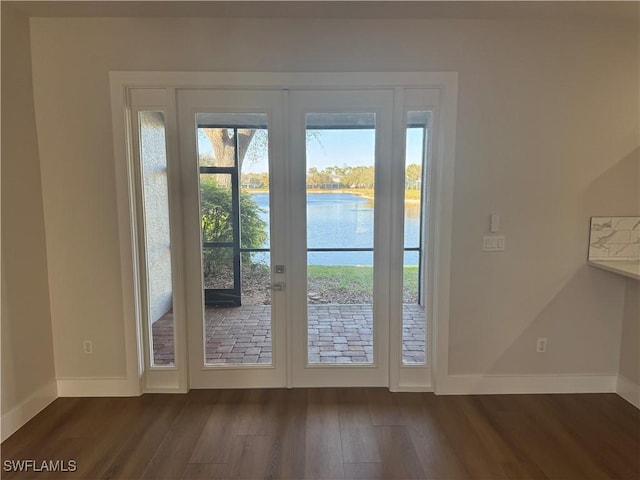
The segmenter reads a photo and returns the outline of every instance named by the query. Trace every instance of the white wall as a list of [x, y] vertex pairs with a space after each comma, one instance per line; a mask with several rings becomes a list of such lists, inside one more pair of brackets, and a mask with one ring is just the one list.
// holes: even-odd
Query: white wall
[[[245, 19], [65, 19], [37, 18], [31, 24], [36, 113], [40, 145], [49, 275], [57, 373], [66, 377], [123, 375], [125, 371], [116, 205], [108, 79], [108, 70], [319, 71], [456, 71], [460, 73], [455, 177], [451, 301], [450, 373], [542, 374], [573, 373], [617, 374], [624, 300], [623, 281], [585, 266], [589, 215], [638, 215], [637, 176], [629, 179], [624, 172], [638, 170], [638, 28], [606, 21], [424, 20]], [[490, 212], [500, 212], [508, 246], [505, 254], [481, 252]], [[79, 347], [83, 338], [93, 338], [96, 352], [88, 362]], [[549, 338], [549, 352], [543, 356], [533, 353], [537, 336]], [[620, 188], [608, 186], [613, 177], [624, 182]]]
[[640, 408], [640, 282], [636, 280], [628, 279], [626, 285], [624, 311], [620, 352], [618, 392], [630, 401]]
[[56, 393], [46, 256], [42, 196], [31, 77], [29, 25], [28, 19], [3, 5], [2, 12], [2, 142], [1, 150], [2, 260], [1, 274], [2, 295], [2, 372], [1, 392], [2, 440], [55, 398]]
[[625, 300], [624, 318], [620, 360], [620, 374], [632, 381], [637, 385], [640, 385], [640, 350], [639, 346], [640, 340], [640, 282], [633, 280], [627, 280]]

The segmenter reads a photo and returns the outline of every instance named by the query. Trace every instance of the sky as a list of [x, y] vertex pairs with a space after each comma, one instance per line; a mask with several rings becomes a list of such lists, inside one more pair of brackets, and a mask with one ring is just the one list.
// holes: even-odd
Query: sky
[[[372, 166], [374, 161], [375, 135], [373, 129], [359, 130], [313, 130], [313, 134], [307, 139], [307, 168], [316, 167], [319, 171], [330, 166]], [[261, 145], [261, 151], [253, 150], [248, 153], [243, 166], [243, 173], [259, 173], [268, 171], [266, 151], [264, 142], [256, 142], [255, 145]], [[406, 142], [407, 164], [416, 163], [421, 163], [422, 139], [422, 133], [420, 129], [409, 129]], [[212, 154], [211, 146], [203, 134], [198, 135], [198, 150], [204, 154]]]

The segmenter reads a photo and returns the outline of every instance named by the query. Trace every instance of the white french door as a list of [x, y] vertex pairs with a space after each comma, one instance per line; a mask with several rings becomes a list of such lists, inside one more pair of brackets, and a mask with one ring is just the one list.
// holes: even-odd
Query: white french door
[[[389, 292], [390, 206], [393, 90], [296, 90], [289, 93], [290, 153], [290, 274], [291, 278], [290, 301], [290, 375], [293, 386], [389, 386]], [[333, 294], [332, 286], [343, 284], [345, 289]]]
[[[284, 158], [283, 94], [277, 91], [224, 90], [183, 90], [178, 93], [178, 112], [182, 175], [188, 345], [189, 385], [194, 388], [281, 387], [286, 385], [286, 352], [287, 306], [284, 274], [278, 272], [287, 257], [286, 193], [288, 189]], [[259, 186], [257, 172], [262, 176]]]
[[[264, 83], [242, 81], [241, 74], [231, 82], [216, 81], [215, 75], [193, 83], [166, 73], [164, 83], [138, 84], [128, 89], [122, 105], [129, 105], [131, 158], [127, 187], [134, 201], [132, 230], [136, 243], [131, 270], [138, 283], [139, 297], [133, 296], [140, 313], [137, 329], [147, 392], [209, 388], [349, 386], [387, 386], [392, 389], [428, 389], [431, 384], [431, 320], [437, 306], [447, 305], [447, 264], [449, 229], [437, 230], [446, 213], [440, 199], [451, 196], [441, 185], [451, 185], [450, 171], [443, 167], [442, 89], [436, 85], [448, 76], [435, 76], [431, 88], [420, 87], [421, 74], [406, 74], [413, 87], [399, 86], [392, 75], [380, 85], [364, 76], [266, 75]], [[447, 103], [448, 125], [455, 118], [454, 102]]]
[[[239, 90], [185, 90], [178, 93], [179, 131], [181, 150], [189, 367], [190, 387], [344, 386], [351, 385], [385, 386], [389, 384], [389, 306], [390, 196], [393, 90], [288, 91], [288, 112], [283, 112], [283, 92]], [[251, 207], [261, 203], [266, 236], [251, 244], [251, 226], [243, 209]], [[355, 275], [362, 278], [354, 291], [344, 290], [341, 298], [330, 295], [323, 285], [343, 282]], [[308, 171], [324, 171], [340, 164], [343, 171], [323, 185], [311, 185]], [[345, 185], [345, 171], [359, 170], [367, 177], [362, 184]], [[323, 159], [314, 153], [314, 146], [325, 153]]]

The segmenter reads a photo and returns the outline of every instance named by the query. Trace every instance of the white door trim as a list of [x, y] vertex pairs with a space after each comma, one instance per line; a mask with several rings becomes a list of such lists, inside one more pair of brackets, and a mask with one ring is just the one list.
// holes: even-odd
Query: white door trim
[[[433, 152], [432, 160], [435, 171], [433, 204], [430, 209], [435, 232], [431, 277], [433, 281], [431, 313], [433, 338], [430, 355], [434, 373], [433, 386], [438, 393], [438, 383], [446, 383], [448, 375], [448, 360], [451, 244], [458, 76], [457, 72], [360, 72], [338, 73], [310, 72], [175, 72], [111, 71], [110, 76], [112, 116], [117, 197], [123, 307], [123, 324], [125, 333], [127, 376], [127, 392], [132, 395], [140, 394], [143, 388], [141, 383], [144, 373], [139, 304], [136, 240], [134, 228], [135, 215], [131, 163], [131, 121], [128, 95], [131, 88], [222, 88], [239, 89], [243, 88], [284, 90], [298, 88], [314, 89], [379, 88], [437, 88], [440, 92], [440, 113], [437, 152]], [[166, 387], [166, 391], [177, 391], [178, 384]], [[168, 155], [175, 155], [171, 148]]]

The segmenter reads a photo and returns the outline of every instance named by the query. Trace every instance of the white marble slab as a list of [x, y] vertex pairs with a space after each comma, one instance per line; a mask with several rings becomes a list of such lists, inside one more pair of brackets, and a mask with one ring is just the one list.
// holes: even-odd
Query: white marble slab
[[589, 253], [588, 257], [589, 261], [600, 260], [640, 261], [640, 217], [612, 217], [591, 217], [591, 223], [589, 245]]

